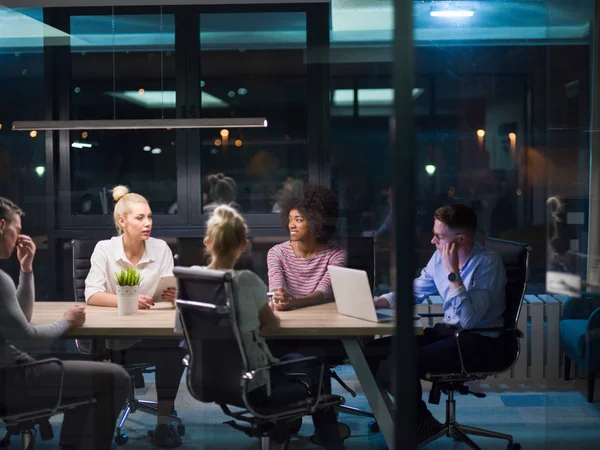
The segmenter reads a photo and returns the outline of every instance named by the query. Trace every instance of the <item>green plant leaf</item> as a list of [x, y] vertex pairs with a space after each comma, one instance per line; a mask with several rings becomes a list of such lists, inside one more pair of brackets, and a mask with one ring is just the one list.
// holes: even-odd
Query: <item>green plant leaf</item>
[[120, 273], [115, 273], [116, 277], [117, 284], [120, 286], [135, 286], [139, 284], [141, 277], [140, 273], [136, 269], [132, 268], [122, 268]]

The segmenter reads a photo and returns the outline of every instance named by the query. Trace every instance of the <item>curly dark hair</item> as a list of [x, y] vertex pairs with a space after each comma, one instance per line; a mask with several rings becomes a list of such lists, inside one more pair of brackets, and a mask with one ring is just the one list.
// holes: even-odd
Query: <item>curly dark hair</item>
[[318, 243], [325, 244], [329, 242], [336, 232], [337, 222], [339, 214], [339, 205], [336, 195], [328, 188], [322, 186], [306, 183], [302, 189], [300, 195], [292, 190], [284, 189], [277, 194], [277, 203], [280, 208], [280, 218], [282, 226], [287, 230], [288, 228], [289, 214], [291, 210], [296, 209], [303, 215], [308, 222], [310, 230], [315, 236]]

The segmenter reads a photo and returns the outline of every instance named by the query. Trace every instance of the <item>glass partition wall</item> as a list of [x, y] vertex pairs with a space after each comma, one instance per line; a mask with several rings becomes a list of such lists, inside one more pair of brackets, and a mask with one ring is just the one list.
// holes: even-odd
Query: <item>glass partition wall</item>
[[[62, 282], [70, 277], [70, 240], [75, 237], [105, 238], [115, 233], [110, 219], [113, 205], [110, 189], [120, 183], [149, 198], [153, 210], [155, 235], [170, 238], [176, 251], [179, 237], [201, 238], [213, 191], [226, 192], [226, 201], [233, 201], [246, 216], [256, 240], [257, 266], [266, 279], [266, 268], [260, 261], [272, 243], [285, 239], [286, 231], [280, 226], [275, 194], [289, 184], [305, 182], [327, 183], [328, 152], [323, 151], [328, 137], [321, 132], [328, 111], [318, 101], [327, 85], [327, 59], [309, 59], [312, 52], [328, 44], [327, 28], [330, 7], [324, 4], [293, 5], [142, 7], [131, 6], [25, 9], [2, 9], [3, 23], [13, 24], [0, 34], [3, 63], [0, 76], [6, 80], [1, 134], [5, 151], [6, 195], [25, 205], [34, 221], [26, 226], [39, 228], [44, 248], [49, 250], [48, 280], [40, 274], [41, 290], [50, 298], [72, 298], [71, 289]], [[263, 129], [235, 128], [198, 129], [37, 131], [29, 133], [9, 130], [13, 120], [173, 119], [178, 118], [237, 118], [266, 116], [269, 126]], [[35, 147], [36, 151], [17, 152], [23, 145]], [[320, 105], [308, 113], [308, 100]], [[18, 165], [22, 182], [15, 184]]]
[[[413, 100], [415, 145], [413, 151], [416, 205], [416, 267], [423, 267], [435, 249], [431, 244], [432, 213], [440, 206], [458, 202], [470, 205], [477, 213], [479, 242], [489, 237], [528, 243], [531, 247], [529, 283], [522, 307], [519, 327], [523, 332], [520, 357], [511, 371], [470, 384], [472, 389], [487, 394], [485, 399], [456, 399], [458, 422], [510, 434], [525, 447], [551, 448], [572, 446], [574, 429], [588, 426], [591, 434], [576, 442], [579, 448], [593, 448], [598, 437], [592, 431], [599, 418], [597, 407], [589, 405], [585, 379], [591, 376], [577, 367], [575, 381], [565, 382], [561, 347], [570, 345], [560, 321], [568, 295], [577, 297], [581, 290], [594, 290], [594, 250], [589, 243], [595, 226], [591, 212], [598, 199], [591, 189], [594, 179], [592, 147], [594, 105], [592, 98], [595, 50], [594, 2], [539, 1], [535, 2], [413, 2], [415, 85], [401, 86], [396, 75], [396, 89], [418, 89], [420, 76], [431, 77], [430, 113], [424, 117], [417, 102]], [[413, 237], [399, 234], [407, 213], [399, 208], [396, 212], [396, 251]], [[420, 311], [442, 312], [441, 298], [432, 295]], [[504, 448], [505, 442], [472, 436], [481, 448]], [[444, 395], [439, 405], [427, 405], [439, 421], [445, 422]], [[436, 441], [425, 448], [449, 448], [453, 444]], [[405, 42], [396, 42], [394, 55], [408, 54], [401, 50]], [[429, 383], [424, 383], [424, 401], [428, 400]], [[403, 143], [396, 141], [395, 152], [403, 152]]]
[[[368, 257], [356, 251], [348, 265], [367, 269], [375, 296], [397, 289], [396, 280], [402, 278], [404, 291], [432, 255], [432, 214], [441, 205], [463, 202], [475, 209], [479, 226], [477, 241], [492, 237], [531, 244], [530, 278], [522, 311], [522, 352], [518, 364], [507, 373], [472, 384], [488, 397], [457, 397], [459, 421], [512, 434], [525, 447], [594, 448], [600, 416], [595, 405], [586, 403], [584, 371], [571, 369], [576, 379], [566, 384], [558, 334], [565, 297], [548, 281], [574, 279], [575, 290], [597, 290], [599, 276], [596, 123], [597, 33], [592, 0], [370, 2], [333, 0], [329, 3], [244, 5], [139, 6], [0, 9], [0, 177], [0, 195], [15, 199], [26, 211], [23, 230], [37, 241], [36, 288], [39, 300], [72, 300], [70, 239], [80, 237], [99, 239], [112, 236], [110, 188], [121, 183], [148, 197], [155, 215], [154, 235], [166, 239], [176, 254], [184, 247], [201, 253], [204, 228], [217, 182], [247, 219], [251, 229], [253, 269], [266, 280], [266, 251], [286, 238], [275, 201], [277, 191], [307, 181], [332, 187], [340, 202], [339, 237], [350, 249], [369, 247]], [[223, 118], [265, 116], [270, 124], [265, 129], [12, 131], [10, 125], [15, 120]], [[340, 415], [358, 438], [347, 441], [347, 448], [386, 448], [382, 434], [370, 432], [366, 420]], [[404, 342], [397, 345], [387, 378], [413, 374], [414, 364]], [[442, 298], [431, 295], [416, 311], [442, 312]], [[398, 402], [398, 415], [416, 421], [411, 404]], [[475, 437], [481, 448], [505, 448], [504, 443]], [[348, 405], [369, 409], [363, 394], [354, 399], [346, 395]], [[19, 268], [14, 258], [0, 263], [15, 278]], [[445, 396], [439, 404], [427, 406], [443, 422]], [[450, 448], [453, 443], [443, 439], [426, 448]], [[413, 440], [403, 435], [396, 437], [396, 448]], [[342, 378], [355, 376], [346, 366]], [[575, 442], [574, 429], [584, 431]], [[412, 431], [403, 421], [402, 432]]]

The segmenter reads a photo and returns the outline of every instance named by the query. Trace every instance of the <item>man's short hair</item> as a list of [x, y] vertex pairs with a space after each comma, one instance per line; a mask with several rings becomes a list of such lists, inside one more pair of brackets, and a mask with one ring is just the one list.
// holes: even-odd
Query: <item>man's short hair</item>
[[467, 205], [461, 203], [457, 203], [444, 206], [437, 209], [434, 214], [434, 218], [440, 221], [453, 230], [462, 231], [470, 234], [475, 235], [477, 228], [477, 216], [474, 209]]
[[0, 219], [4, 219], [8, 221], [12, 220], [15, 215], [23, 216], [24, 212], [15, 203], [8, 199], [4, 197], [0, 197]]

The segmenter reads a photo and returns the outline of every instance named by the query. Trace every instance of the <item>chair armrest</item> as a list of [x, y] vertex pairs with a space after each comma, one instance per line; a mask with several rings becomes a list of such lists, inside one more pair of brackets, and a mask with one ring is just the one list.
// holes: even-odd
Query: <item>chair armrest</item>
[[32, 368], [45, 365], [54, 364], [58, 365], [60, 371], [59, 374], [59, 382], [56, 405], [51, 409], [54, 413], [61, 405], [63, 390], [64, 373], [64, 369], [63, 362], [56, 358], [48, 358], [42, 360], [21, 364], [20, 365], [3, 369], [5, 373], [6, 372], [18, 371]]
[[[242, 377], [242, 396], [245, 406], [251, 414], [262, 419], [270, 420], [279, 418], [283, 411], [270, 414], [262, 414], [252, 407], [248, 399], [248, 381], [254, 378], [257, 373], [279, 368], [300, 363], [314, 362], [319, 371], [319, 375], [316, 389], [312, 392], [309, 391], [311, 401], [308, 407], [285, 410], [285, 413], [293, 414], [298, 413], [307, 413], [312, 414], [317, 408], [319, 403], [321, 390], [322, 390], [325, 364], [319, 357], [306, 357], [302, 358], [283, 361], [270, 365], [261, 367], [245, 373]], [[299, 373], [300, 376], [304, 376], [304, 373]]]
[[461, 329], [456, 331], [455, 337], [459, 334], [464, 331], [475, 332], [498, 332], [502, 334], [507, 333], [512, 333], [518, 335], [516, 336], [523, 339], [524, 335], [522, 331], [518, 329], [509, 329], [502, 327], [483, 327], [485, 328], [481, 328]]
[[588, 322], [587, 330], [589, 332], [593, 330], [598, 329], [600, 328], [600, 307], [593, 311], [589, 317]]
[[588, 319], [593, 312], [598, 308], [600, 308], [600, 293], [583, 292], [580, 298], [572, 297], [568, 298], [564, 304], [561, 320], [570, 319]]
[[417, 314], [421, 317], [444, 317], [444, 313], [419, 313]]
[[592, 368], [593, 361], [598, 361], [600, 357], [600, 308], [598, 308], [590, 315], [587, 327], [586, 336], [586, 355], [589, 359], [590, 365], [589, 367]]

